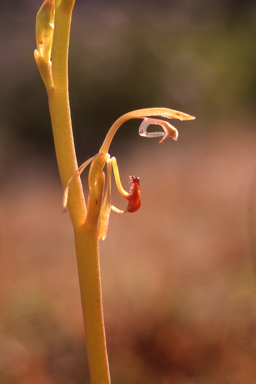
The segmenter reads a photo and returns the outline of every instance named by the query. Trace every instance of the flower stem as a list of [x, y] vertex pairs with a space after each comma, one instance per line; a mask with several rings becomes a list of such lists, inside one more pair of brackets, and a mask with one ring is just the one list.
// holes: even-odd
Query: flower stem
[[95, 185], [91, 188], [88, 201], [88, 212], [85, 225], [75, 231], [75, 236], [77, 257], [80, 285], [83, 313], [88, 359], [92, 384], [110, 384], [110, 378], [105, 336], [103, 315], [102, 296], [100, 272], [98, 237], [98, 220], [101, 204], [105, 178], [104, 173], [101, 171], [98, 176]]
[[[104, 184], [104, 174], [100, 170], [95, 179], [95, 183], [91, 186], [87, 211], [79, 173], [75, 176], [70, 186], [68, 200], [68, 207], [74, 230], [81, 297], [84, 319], [88, 359], [92, 384], [110, 384], [110, 379], [104, 327], [101, 286], [98, 239], [98, 229], [97, 225]], [[78, 169], [74, 144], [70, 111], [68, 88], [68, 57], [71, 17], [75, 0], [55, 0], [55, 11], [54, 32], [52, 52], [52, 78], [53, 86], [49, 86], [47, 89], [56, 155], [62, 184], [64, 189], [70, 178]]]

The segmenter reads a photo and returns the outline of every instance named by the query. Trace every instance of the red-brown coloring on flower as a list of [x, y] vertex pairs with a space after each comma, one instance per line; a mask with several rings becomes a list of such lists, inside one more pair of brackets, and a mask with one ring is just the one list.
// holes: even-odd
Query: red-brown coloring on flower
[[[194, 117], [181, 112], [164, 108], [150, 108], [148, 109], [142, 109], [127, 113], [119, 118], [111, 127], [99, 151], [99, 153], [86, 161], [73, 173], [65, 187], [63, 199], [63, 206], [65, 211], [67, 207], [69, 187], [71, 182], [75, 176], [80, 176], [86, 167], [92, 162], [91, 168], [89, 174], [89, 190], [94, 186], [96, 177], [98, 172], [102, 172], [105, 165], [107, 164], [107, 186], [105, 196], [101, 205], [99, 230], [98, 234], [99, 238], [106, 239], [110, 213], [112, 210], [118, 213], [135, 212], [141, 207], [140, 192], [140, 187], [139, 178], [134, 176], [130, 176], [130, 189], [129, 194], [122, 186], [116, 159], [109, 156], [109, 147], [116, 132], [123, 123], [131, 119], [143, 119], [139, 129], [139, 134], [143, 137], [154, 138], [161, 137], [160, 143], [165, 144], [169, 137], [173, 137], [174, 141], [178, 139], [178, 132], [176, 128], [171, 125], [168, 121], [157, 118], [160, 117], [166, 119], [193, 120]], [[120, 194], [129, 202], [126, 210], [120, 210], [111, 204], [111, 173], [113, 169], [117, 188]], [[156, 132], [146, 131], [150, 125], [155, 125], [160, 126], [163, 130]], [[45, 0], [48, 1], [55, 1], [53, 0]]]
[[129, 202], [127, 209], [127, 212], [135, 212], [139, 209], [141, 205], [140, 194], [140, 188], [139, 177], [131, 176], [130, 177], [130, 182], [131, 184], [129, 196], [126, 197]]

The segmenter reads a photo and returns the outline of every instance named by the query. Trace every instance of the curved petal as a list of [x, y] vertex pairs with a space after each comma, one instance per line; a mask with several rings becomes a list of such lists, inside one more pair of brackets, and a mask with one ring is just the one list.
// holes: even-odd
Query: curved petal
[[[167, 141], [169, 137], [171, 137], [176, 141], [178, 138], [178, 133], [177, 129], [170, 124], [170, 123], [163, 120], [150, 118], [144, 118], [144, 119], [139, 128], [139, 135], [145, 137], [150, 138], [163, 137], [160, 141], [159, 143], [163, 143], [163, 144]], [[159, 125], [163, 128], [164, 132], [147, 132], [147, 128], [151, 125]]]

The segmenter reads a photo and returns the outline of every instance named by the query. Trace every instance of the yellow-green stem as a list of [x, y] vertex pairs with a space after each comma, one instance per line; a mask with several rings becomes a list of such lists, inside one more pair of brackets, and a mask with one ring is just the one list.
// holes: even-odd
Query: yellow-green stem
[[[56, 154], [60, 175], [63, 187], [65, 186], [70, 177], [77, 170], [77, 163], [74, 145], [70, 112], [68, 88], [68, 58], [69, 40], [71, 17], [73, 5], [69, 9], [60, 5], [55, 12], [55, 19], [54, 34], [52, 54], [52, 73], [54, 88], [48, 92], [49, 105], [51, 117]], [[70, 188], [68, 206], [72, 222], [74, 226], [80, 226], [85, 222], [86, 214], [86, 210], [81, 182], [79, 177], [75, 177]]]
[[109, 384], [110, 380], [108, 360], [106, 350], [105, 327], [104, 329], [103, 313], [100, 272], [99, 252], [98, 245], [98, 236], [97, 229], [87, 226], [82, 226], [75, 231], [75, 238], [77, 258], [80, 286], [86, 341], [87, 350], [91, 381], [92, 384]]
[[[104, 183], [104, 179], [101, 172], [98, 180], [95, 184], [96, 192], [90, 192], [91, 201], [88, 206], [88, 217], [86, 210], [80, 176], [75, 176], [70, 187], [68, 201], [68, 207], [74, 229], [81, 297], [83, 311], [89, 366], [92, 384], [109, 384], [110, 380], [106, 347], [102, 305], [98, 241], [97, 219], [99, 214], [99, 209], [89, 209], [90, 204], [100, 207]], [[68, 53], [71, 16], [75, 0], [57, 0], [56, 4], [53, 45], [52, 52], [52, 73], [54, 89], [47, 90], [57, 159], [61, 180], [64, 188], [72, 174], [77, 170], [77, 163], [74, 145], [70, 112], [68, 89]]]
[[85, 331], [89, 365], [91, 378], [91, 382], [96, 384], [110, 384], [110, 379], [108, 361], [106, 350], [105, 332], [103, 318], [102, 295], [100, 273], [99, 251], [98, 244], [98, 227], [97, 223], [100, 211], [105, 178], [104, 173], [100, 171], [94, 185], [91, 189], [88, 201], [88, 213], [85, 225], [81, 227], [75, 232], [75, 236], [79, 275], [82, 303], [84, 319]]

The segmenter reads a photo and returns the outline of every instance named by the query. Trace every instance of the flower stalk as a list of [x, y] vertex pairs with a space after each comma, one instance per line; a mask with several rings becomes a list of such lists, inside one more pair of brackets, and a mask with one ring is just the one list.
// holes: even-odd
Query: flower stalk
[[[116, 159], [109, 154], [109, 148], [116, 132], [123, 123], [131, 119], [142, 119], [139, 129], [140, 136], [151, 138], [160, 137], [160, 143], [164, 144], [170, 136], [176, 141], [178, 137], [178, 132], [166, 119], [192, 120], [194, 117], [181, 112], [164, 108], [151, 108], [138, 110], [127, 113], [119, 118], [112, 126], [108, 132], [98, 153], [78, 167], [73, 137], [68, 90], [68, 55], [71, 18], [75, 0], [45, 0], [36, 17], [36, 40], [37, 48], [34, 53], [36, 62], [47, 91], [56, 155], [60, 176], [64, 191], [63, 198], [63, 209], [68, 210], [73, 224], [83, 313], [88, 358], [91, 380], [91, 384], [110, 384], [110, 379], [103, 314], [99, 251], [99, 239], [106, 239], [111, 209], [119, 213], [135, 212], [141, 207], [139, 177], [130, 176], [131, 187], [129, 192], [125, 191], [121, 182]], [[112, 169], [119, 193], [129, 202], [126, 210], [120, 210], [111, 204], [111, 187]], [[85, 168], [90, 165], [88, 178], [89, 192], [87, 206], [86, 204], [80, 177]], [[147, 132], [149, 125], [159, 125], [163, 130], [156, 132]], [[104, 169], [106, 165], [107, 175], [105, 176]], [[105, 188], [105, 196], [102, 195]]]
[[[69, 190], [68, 203], [68, 209], [73, 224], [82, 304], [88, 359], [92, 384], [110, 384], [110, 378], [103, 315], [98, 240], [98, 228], [97, 223], [104, 184], [104, 172], [98, 172], [94, 179], [94, 183], [90, 190], [87, 210], [82, 187], [79, 175], [75, 176]], [[60, 1], [46, 0], [40, 9], [37, 18], [39, 22], [36, 29], [37, 41], [41, 42], [40, 37], [49, 32], [49, 25], [52, 21], [52, 7], [54, 7], [54, 30], [52, 42], [52, 61], [48, 60], [51, 48], [47, 48], [48, 54], [42, 46], [38, 45], [34, 56], [47, 91], [56, 155], [61, 181], [64, 188], [72, 175], [76, 172], [78, 168], [73, 137], [69, 103], [68, 84], [68, 56], [70, 27], [72, 12], [75, 0], [64, 0]], [[48, 25], [46, 15], [41, 19], [40, 12], [48, 12]], [[40, 24], [40, 20], [44, 21]]]

